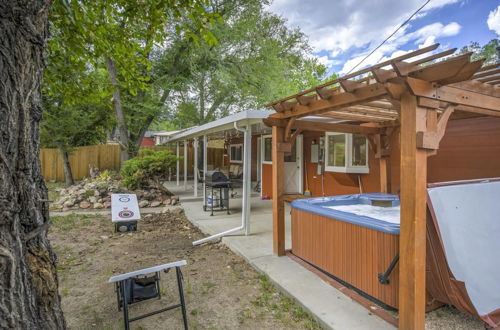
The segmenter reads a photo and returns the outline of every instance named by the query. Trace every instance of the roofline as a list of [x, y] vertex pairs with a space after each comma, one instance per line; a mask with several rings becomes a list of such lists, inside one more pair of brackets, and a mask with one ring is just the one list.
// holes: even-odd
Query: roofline
[[271, 110], [246, 110], [205, 124], [188, 129], [181, 133], [171, 137], [168, 142], [173, 142], [181, 140], [186, 140], [213, 133], [220, 132], [231, 129], [233, 129], [234, 123], [240, 123], [244, 125], [249, 125], [261, 122], [264, 119], [276, 112]]

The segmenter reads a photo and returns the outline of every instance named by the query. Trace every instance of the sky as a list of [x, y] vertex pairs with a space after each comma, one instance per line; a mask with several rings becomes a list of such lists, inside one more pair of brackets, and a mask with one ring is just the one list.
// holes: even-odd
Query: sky
[[[347, 73], [427, 1], [425, 0], [274, 0], [269, 9], [285, 18], [289, 27], [301, 29], [306, 35], [316, 57], [331, 71], [342, 75]], [[431, 0], [421, 11], [361, 65], [357, 69], [371, 65], [435, 43], [440, 43], [440, 47], [435, 52], [442, 51], [451, 48], [460, 48], [475, 40], [482, 45], [500, 36], [500, 0]]]

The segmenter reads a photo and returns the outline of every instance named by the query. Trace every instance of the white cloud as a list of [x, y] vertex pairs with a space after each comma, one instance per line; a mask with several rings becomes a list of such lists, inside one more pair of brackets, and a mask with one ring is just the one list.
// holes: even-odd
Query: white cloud
[[500, 37], [500, 7], [499, 5], [496, 9], [490, 12], [488, 17], [487, 22], [489, 29], [495, 31]]
[[[379, 43], [392, 32], [419, 7], [423, 4], [423, 0], [393, 0], [371, 1], [335, 0], [337, 1], [325, 0], [308, 1], [298, 0], [275, 0], [270, 7], [272, 11], [282, 15], [288, 19], [288, 24], [294, 27], [299, 26], [309, 37], [315, 51], [328, 51], [333, 56], [341, 53], [353, 47], [359, 47], [368, 46]], [[418, 15], [423, 16], [430, 10], [463, 0], [432, 0]]]
[[[419, 48], [423, 48], [434, 44], [437, 38], [447, 36], [452, 36], [458, 34], [460, 30], [460, 24], [453, 22], [446, 25], [439, 23], [435, 23], [427, 25], [413, 32], [407, 33], [402, 35], [398, 38], [392, 39], [382, 46], [363, 62], [363, 63], [358, 69], [365, 66], [373, 65], [386, 60], [403, 55], [409, 51], [398, 50], [398, 48], [408, 43], [413, 43]], [[347, 61], [340, 71], [341, 75], [348, 72], [366, 56], [368, 52], [362, 53]]]
[[[347, 51], [357, 50], [358, 54], [353, 56], [342, 68], [341, 73], [345, 73], [365, 56], [388, 36], [407, 18], [418, 8], [423, 4], [423, 0], [390, 0], [370, 1], [338, 0], [334, 1], [326, 0], [305, 1], [301, 0], [275, 0], [270, 7], [271, 11], [281, 14], [288, 20], [288, 24], [293, 27], [299, 27], [308, 37], [315, 52], [325, 52], [330, 56], [321, 59], [322, 63], [331, 64], [331, 59], [340, 56]], [[385, 44], [364, 62], [363, 66], [377, 63], [380, 59], [389, 58], [401, 53], [397, 48], [410, 42], [420, 47], [424, 47], [433, 44], [438, 37], [457, 35], [460, 30], [460, 24], [453, 22], [445, 25], [439, 22], [428, 25], [410, 33], [412, 22], [427, 15], [430, 11], [450, 4], [465, 1], [463, 0], [433, 0], [408, 24], [402, 28]]]

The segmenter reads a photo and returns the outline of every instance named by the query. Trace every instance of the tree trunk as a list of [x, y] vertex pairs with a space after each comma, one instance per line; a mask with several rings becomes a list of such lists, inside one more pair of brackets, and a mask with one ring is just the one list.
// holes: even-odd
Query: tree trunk
[[69, 157], [68, 152], [61, 147], [58, 149], [60, 150], [63, 162], [63, 169], [65, 177], [65, 182], [67, 186], [70, 186], [74, 184], [74, 181], [72, 173], [71, 166], [69, 161]]
[[116, 67], [114, 62], [111, 58], [107, 58], [106, 60], [108, 72], [113, 90], [113, 106], [115, 111], [117, 126], [120, 135], [119, 138], [121, 148], [120, 159], [123, 166], [123, 162], [130, 159], [129, 150], [129, 141], [128, 130], [125, 117], [122, 106], [121, 101], [121, 96], [117, 80], [117, 76]]
[[51, 0], [0, 0], [0, 116], [0, 329], [65, 329], [66, 325], [60, 305], [56, 267], [56, 257], [47, 238], [47, 230], [50, 224], [47, 200], [47, 191], [41, 173], [40, 161], [39, 122], [42, 116], [40, 86], [43, 72], [46, 41], [48, 34], [48, 14], [51, 4]]

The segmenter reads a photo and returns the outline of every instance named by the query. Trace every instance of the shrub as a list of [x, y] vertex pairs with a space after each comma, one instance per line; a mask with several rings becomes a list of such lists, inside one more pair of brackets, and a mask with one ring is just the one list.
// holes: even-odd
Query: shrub
[[171, 193], [162, 185], [161, 181], [165, 179], [168, 174], [169, 169], [174, 167], [178, 158], [169, 151], [163, 150], [156, 151], [151, 149], [145, 149], [140, 152], [138, 156], [125, 162], [121, 171], [123, 179], [122, 183], [129, 189], [138, 189], [152, 186], [161, 190], [168, 194]]

